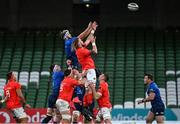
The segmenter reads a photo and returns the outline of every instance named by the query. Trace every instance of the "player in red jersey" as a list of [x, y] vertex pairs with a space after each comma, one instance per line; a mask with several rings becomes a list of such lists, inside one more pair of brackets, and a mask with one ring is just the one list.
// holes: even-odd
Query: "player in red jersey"
[[0, 102], [6, 102], [6, 107], [11, 110], [14, 115], [15, 119], [16, 119], [17, 123], [27, 123], [28, 117], [27, 119], [27, 114], [25, 113], [23, 107], [21, 106], [26, 105], [24, 106], [30, 108], [30, 106], [28, 103], [27, 105], [21, 90], [21, 86], [19, 82], [16, 81], [16, 77], [14, 73], [13, 72], [9, 72], [7, 75], [8, 82], [4, 87], [4, 92], [5, 98]]
[[108, 86], [108, 82], [107, 84], [108, 79], [108, 75], [106, 74], [102, 74], [99, 76], [99, 80], [100, 84], [98, 89], [96, 93], [95, 87], [91, 84], [89, 85], [93, 92], [93, 95], [95, 99], [97, 99], [98, 104], [100, 109], [96, 117], [96, 121], [99, 122], [100, 122], [102, 118], [104, 122], [108, 124], [111, 124], [111, 114], [110, 114], [112, 106], [110, 102], [110, 96]]
[[[65, 77], [61, 84], [60, 90], [59, 93], [58, 100], [56, 101], [56, 105], [62, 116], [62, 122], [65, 123], [71, 123], [71, 117], [70, 108], [70, 104], [73, 94], [73, 93], [75, 86], [80, 85], [84, 85], [85, 80], [83, 79], [82, 78], [80, 74], [77, 70], [67, 69], [64, 73]], [[77, 80], [73, 77], [76, 75], [77, 76]]]
[[87, 48], [83, 47], [81, 39], [78, 38], [78, 40], [77, 38], [75, 42], [74, 40], [73, 47], [76, 51], [76, 53], [78, 60], [82, 67], [82, 73], [84, 77], [86, 74], [87, 81], [92, 83], [96, 83], [96, 77], [95, 66], [94, 61], [91, 56], [91, 54], [97, 54], [97, 49], [95, 41], [96, 39], [92, 34], [90, 38], [91, 39], [87, 39], [91, 41], [92, 45], [92, 50], [88, 50]]

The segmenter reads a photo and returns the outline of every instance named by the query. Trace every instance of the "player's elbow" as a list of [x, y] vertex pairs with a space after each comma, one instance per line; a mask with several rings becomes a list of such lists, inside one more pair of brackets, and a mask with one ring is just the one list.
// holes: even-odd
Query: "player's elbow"
[[98, 94], [97, 95], [96, 93], [95, 98], [97, 101], [100, 97], [100, 95]]
[[99, 53], [98, 52], [97, 50], [93, 50], [93, 54], [95, 55]]

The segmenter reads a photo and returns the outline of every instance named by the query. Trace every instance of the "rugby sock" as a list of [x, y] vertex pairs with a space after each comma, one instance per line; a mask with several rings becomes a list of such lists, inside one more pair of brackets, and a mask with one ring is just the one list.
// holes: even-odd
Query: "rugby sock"
[[42, 123], [48, 123], [52, 118], [52, 116], [47, 115], [42, 121]]

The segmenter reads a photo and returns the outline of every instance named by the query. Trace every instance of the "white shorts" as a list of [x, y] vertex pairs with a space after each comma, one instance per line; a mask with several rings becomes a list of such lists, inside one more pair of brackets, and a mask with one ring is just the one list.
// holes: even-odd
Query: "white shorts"
[[12, 109], [12, 111], [14, 115], [17, 119], [27, 118], [27, 115], [24, 111], [23, 107], [18, 108]]
[[76, 110], [74, 110], [72, 115], [75, 115], [80, 116], [80, 112]]
[[91, 82], [96, 84], [96, 74], [95, 69], [88, 69], [87, 71], [87, 75], [86, 75], [88, 82]]
[[70, 107], [68, 102], [62, 99], [58, 99], [56, 102], [56, 106], [60, 113], [61, 113], [62, 117], [62, 119], [70, 120], [71, 119], [71, 115], [67, 113], [63, 113], [63, 112], [67, 112], [66, 111], [70, 113]]
[[102, 120], [107, 120], [107, 119], [111, 120], [111, 109], [106, 107], [104, 107], [100, 109], [96, 117], [96, 120], [100, 122], [101, 120], [102, 117], [104, 119]]
[[68, 102], [62, 99], [58, 99], [56, 102], [56, 106], [60, 113], [62, 112], [69, 111], [70, 111], [70, 107]]

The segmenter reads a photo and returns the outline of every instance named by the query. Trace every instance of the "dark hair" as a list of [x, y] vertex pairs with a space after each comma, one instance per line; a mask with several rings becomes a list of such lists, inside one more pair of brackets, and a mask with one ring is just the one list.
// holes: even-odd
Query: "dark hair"
[[8, 72], [6, 76], [7, 76], [7, 80], [11, 79], [13, 72]]
[[57, 64], [51, 64], [50, 68], [49, 66], [50, 72], [53, 72], [54, 66]]
[[109, 76], [106, 74], [104, 74], [105, 78], [106, 83], [109, 79]]
[[146, 73], [143, 75], [148, 77], [148, 79], [153, 80], [153, 75], [148, 73]]
[[70, 69], [66, 69], [64, 72], [64, 76], [69, 76], [72, 70]]

